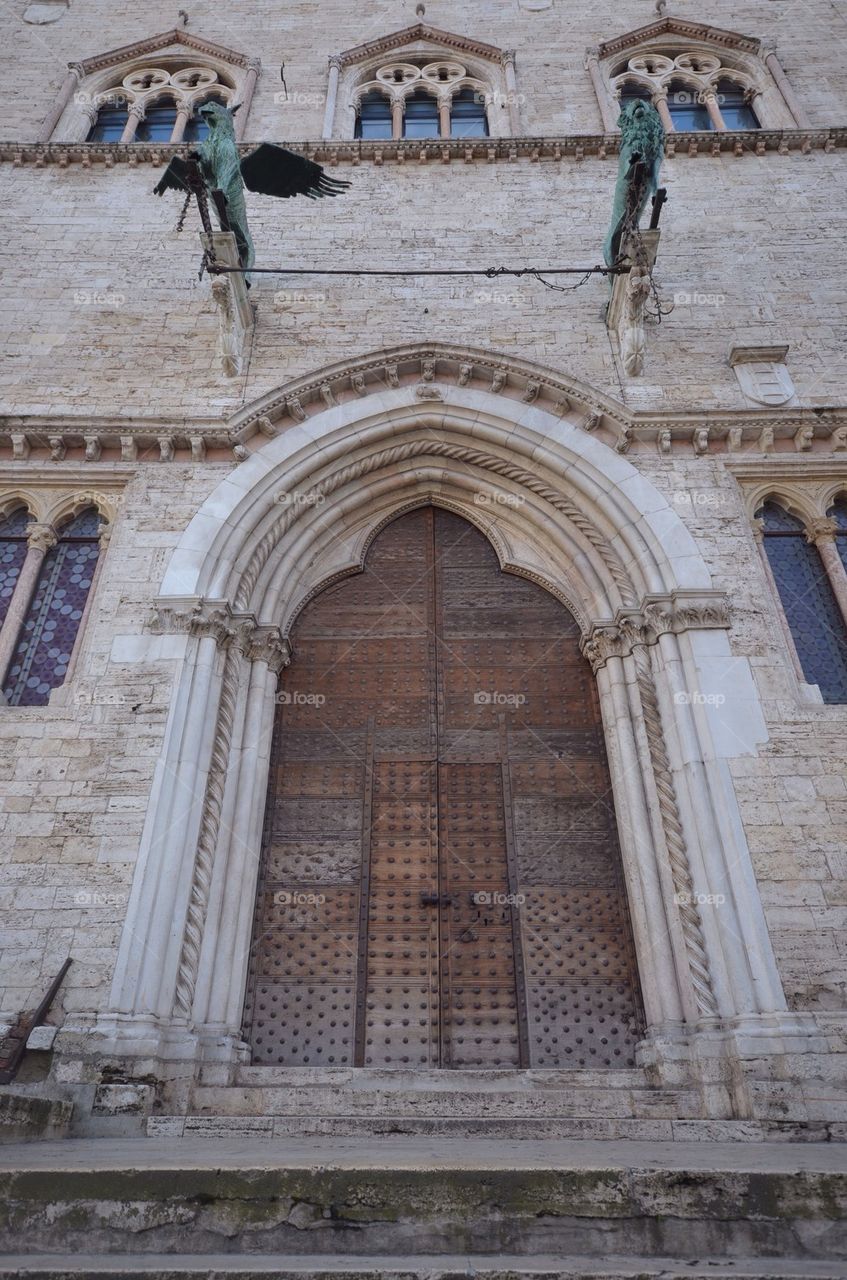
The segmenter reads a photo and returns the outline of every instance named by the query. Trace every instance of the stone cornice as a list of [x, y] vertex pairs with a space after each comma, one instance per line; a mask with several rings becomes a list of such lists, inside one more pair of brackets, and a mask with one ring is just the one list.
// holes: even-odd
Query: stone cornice
[[250, 56], [219, 45], [190, 32], [185, 28], [179, 27], [68, 65], [79, 67], [85, 75], [126, 63], [136, 58], [144, 57], [175, 45], [207, 55], [246, 69], [254, 59]]
[[416, 42], [421, 41], [495, 61], [499, 60], [502, 52], [498, 47], [437, 28], [425, 23], [418, 23], [346, 50], [337, 56], [342, 67], [353, 64], [402, 48]]
[[615, 56], [631, 48], [637, 48], [652, 40], [670, 37], [679, 37], [693, 41], [702, 41], [717, 47], [757, 54], [763, 45], [759, 38], [745, 36], [739, 33], [706, 24], [668, 16], [599, 44], [598, 53], [601, 58]]
[[[280, 143], [316, 162], [330, 166], [372, 164], [484, 163], [573, 159], [604, 158], [617, 155], [620, 141], [619, 133], [529, 137], [371, 141], [354, 140], [286, 141]], [[667, 136], [668, 155], [705, 156], [732, 153], [738, 156], [801, 153], [820, 150], [830, 152], [847, 146], [847, 126], [832, 126], [824, 128], [711, 132], [682, 132]], [[40, 143], [0, 140], [0, 162], [35, 168], [81, 166], [88, 169], [110, 168], [117, 164], [165, 166], [174, 154], [186, 155], [189, 147], [179, 144], [112, 143], [62, 142]], [[241, 143], [241, 153], [245, 155], [255, 148], [256, 142]]]
[[610, 658], [629, 656], [637, 646], [654, 646], [664, 634], [678, 635], [690, 630], [727, 630], [731, 624], [729, 603], [725, 595], [717, 591], [675, 592], [666, 596], [652, 595], [645, 597], [641, 609], [620, 609], [614, 619], [594, 623], [589, 632], [581, 641], [581, 649], [596, 673]]
[[724, 456], [732, 469], [762, 463], [771, 469], [791, 467], [793, 474], [822, 457], [831, 467], [835, 454], [847, 461], [847, 405], [836, 406], [694, 410], [684, 414], [636, 412], [584, 384], [524, 360], [450, 344], [412, 344], [361, 355], [290, 382], [219, 422], [203, 418], [171, 424], [162, 418], [84, 418], [72, 423], [65, 414], [54, 419], [41, 415], [0, 415], [0, 451], [11, 474], [15, 463], [49, 472], [57, 463], [68, 469], [101, 463], [185, 463], [242, 461], [266, 439], [331, 407], [384, 391], [405, 388], [422, 406], [429, 398], [450, 407], [450, 386], [485, 391], [513, 403], [532, 404], [579, 424], [621, 453], [658, 452]]

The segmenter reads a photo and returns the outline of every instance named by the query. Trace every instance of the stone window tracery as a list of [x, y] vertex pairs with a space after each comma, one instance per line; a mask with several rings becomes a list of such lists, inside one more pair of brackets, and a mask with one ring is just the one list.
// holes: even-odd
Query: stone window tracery
[[355, 137], [416, 138], [484, 137], [489, 135], [488, 105], [491, 100], [490, 86], [470, 73], [464, 64], [452, 59], [434, 61], [401, 61], [386, 63], [356, 88], [354, 95], [356, 118]]
[[668, 132], [746, 130], [810, 127], [808, 117], [797, 99], [773, 49], [759, 39], [677, 18], [665, 18], [588, 50], [585, 62], [594, 86], [605, 129], [616, 128], [620, 106], [633, 97], [645, 97], [654, 103]]
[[[113, 86], [109, 86], [84, 105], [91, 123], [87, 141], [106, 141], [164, 143], [202, 140], [207, 130], [198, 112], [200, 106], [211, 100], [229, 106], [235, 92], [212, 67], [184, 66], [173, 71], [163, 67], [145, 67], [134, 69]], [[114, 136], [121, 125], [120, 136]]]
[[203, 103], [212, 99], [224, 105], [240, 104], [241, 110], [236, 119], [236, 136], [242, 138], [261, 65], [258, 59], [240, 54], [179, 28], [71, 65], [55, 104], [39, 131], [38, 141], [173, 143], [202, 140], [205, 126], [196, 113]]
[[26, 507], [20, 505], [7, 514], [0, 522], [0, 626], [7, 615], [9, 604], [18, 580], [27, 553], [27, 527], [30, 517]]

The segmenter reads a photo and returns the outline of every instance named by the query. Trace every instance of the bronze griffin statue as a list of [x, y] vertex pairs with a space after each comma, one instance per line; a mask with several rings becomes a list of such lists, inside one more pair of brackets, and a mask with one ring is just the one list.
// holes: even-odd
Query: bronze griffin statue
[[198, 165], [206, 191], [212, 196], [221, 227], [235, 234], [242, 269], [247, 273], [254, 263], [255, 253], [248, 225], [244, 189], [280, 198], [304, 195], [312, 199], [336, 195], [349, 187], [349, 183], [329, 177], [321, 166], [295, 153], [269, 143], [262, 143], [246, 157], [240, 158], [234, 128], [234, 115], [238, 108], [229, 109], [215, 102], [209, 102], [200, 107], [199, 112], [208, 125], [209, 135], [190, 156], [188, 161], [178, 156], [173, 158], [153, 191], [160, 196], [168, 189], [191, 192], [190, 175], [191, 161]]

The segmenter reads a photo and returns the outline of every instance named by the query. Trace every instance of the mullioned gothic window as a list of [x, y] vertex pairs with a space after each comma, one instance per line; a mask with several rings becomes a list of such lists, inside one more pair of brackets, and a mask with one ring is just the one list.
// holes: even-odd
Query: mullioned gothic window
[[656, 106], [667, 133], [697, 131], [753, 131], [765, 128], [809, 127], [809, 121], [788, 80], [773, 49], [759, 39], [679, 18], [665, 18], [587, 50], [586, 61], [606, 129], [615, 127], [620, 107], [634, 97], [646, 98]]
[[835, 541], [843, 565], [847, 570], [847, 497], [842, 496], [837, 499], [827, 514], [835, 523], [837, 530]]
[[374, 78], [364, 81], [355, 92], [356, 116], [355, 137], [363, 139], [381, 139], [476, 138], [489, 136], [490, 130], [487, 107], [491, 95], [485, 82], [471, 75], [464, 64], [451, 59], [439, 61], [422, 60], [388, 63], [377, 69]]
[[93, 507], [80, 513], [61, 529], [58, 540], [44, 558], [30, 603], [21, 628], [4, 684], [4, 693], [8, 706], [45, 706], [52, 690], [64, 681], [91, 586], [100, 551], [100, 515]]
[[[804, 523], [773, 501], [766, 501], [759, 512], [765, 551], [805, 680], [819, 687], [824, 703], [847, 704], [847, 628], [819, 550], [808, 538]], [[841, 515], [834, 517], [842, 521], [847, 535], [847, 503], [841, 502]], [[839, 539], [842, 558], [847, 554], [847, 539]]]

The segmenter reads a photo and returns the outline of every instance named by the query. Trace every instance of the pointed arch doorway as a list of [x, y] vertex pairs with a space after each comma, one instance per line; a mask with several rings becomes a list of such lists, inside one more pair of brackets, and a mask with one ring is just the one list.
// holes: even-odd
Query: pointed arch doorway
[[427, 505], [392, 520], [373, 541], [362, 573], [330, 586], [305, 607], [292, 630], [293, 660], [281, 679], [243, 1031], [256, 1065], [359, 1066], [398, 1068], [631, 1067], [643, 1020], [596, 689], [571, 613], [540, 586], [502, 571], [490, 543], [472, 524], [449, 511]]

